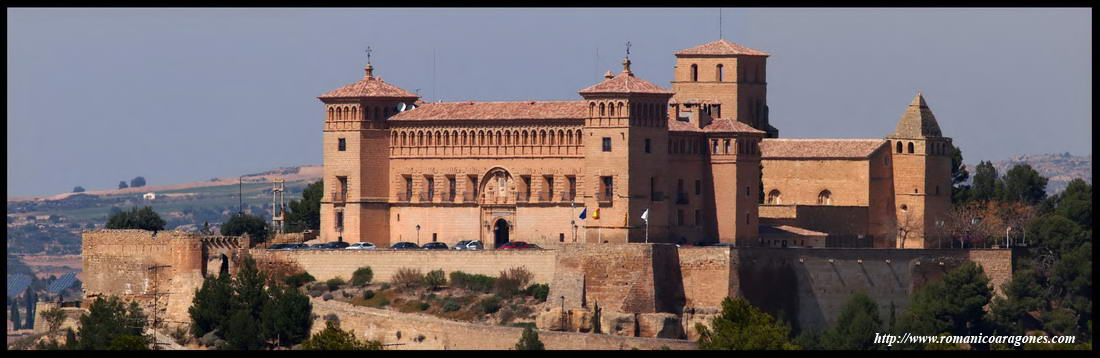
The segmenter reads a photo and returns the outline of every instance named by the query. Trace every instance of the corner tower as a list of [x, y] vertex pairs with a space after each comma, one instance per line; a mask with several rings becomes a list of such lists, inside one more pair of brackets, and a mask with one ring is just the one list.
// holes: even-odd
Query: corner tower
[[696, 111], [705, 113], [714, 118], [729, 118], [765, 132], [767, 138], [778, 138], [778, 129], [770, 125], [768, 117], [766, 71], [766, 60], [769, 54], [749, 48], [722, 39], [717, 41], [686, 49], [675, 53], [677, 59], [672, 83], [673, 97], [673, 111], [677, 113], [677, 117], [690, 117], [690, 112]]
[[599, 208], [599, 219], [592, 216], [585, 220], [585, 242], [644, 242], [646, 233], [646, 223], [639, 217], [649, 208], [649, 240], [658, 242], [667, 235], [656, 234], [667, 230], [667, 207], [663, 189], [667, 160], [668, 124], [668, 100], [674, 93], [634, 76], [630, 69], [631, 61], [627, 57], [623, 63], [623, 71], [616, 75], [607, 74], [604, 81], [577, 92], [587, 101], [588, 112], [583, 130], [586, 192], [596, 194], [585, 197], [585, 208]]
[[938, 233], [935, 229], [943, 216], [951, 208], [951, 138], [943, 137], [937, 121], [922, 95], [919, 91], [900, 118], [894, 133], [886, 137], [890, 146], [893, 168], [897, 241], [897, 248], [924, 248], [937, 246]]
[[393, 85], [373, 75], [373, 67], [368, 61], [363, 79], [319, 96], [325, 107], [325, 119], [323, 133], [323, 196], [321, 200], [321, 240], [325, 242], [342, 240], [352, 242], [369, 241], [379, 245], [388, 245], [389, 235], [388, 221], [389, 175], [389, 130], [386, 120], [399, 111], [398, 106], [413, 104], [419, 97]]

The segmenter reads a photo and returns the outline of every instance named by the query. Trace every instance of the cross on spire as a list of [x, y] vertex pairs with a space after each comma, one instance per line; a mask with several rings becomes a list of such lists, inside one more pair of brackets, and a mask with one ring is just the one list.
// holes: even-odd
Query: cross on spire
[[369, 64], [371, 63], [371, 59], [370, 59], [372, 51], [371, 47], [369, 46], [368, 46], [365, 51], [367, 55], [368, 63]]
[[372, 50], [370, 46], [368, 46], [365, 51], [367, 55], [368, 63], [364, 68], [365, 72], [365, 79], [369, 79], [373, 77], [373, 66], [372, 66], [370, 57], [371, 57]]
[[628, 58], [630, 53], [630, 48], [632, 45], [629, 40], [628, 42], [627, 40], [626, 45], [626, 54]]

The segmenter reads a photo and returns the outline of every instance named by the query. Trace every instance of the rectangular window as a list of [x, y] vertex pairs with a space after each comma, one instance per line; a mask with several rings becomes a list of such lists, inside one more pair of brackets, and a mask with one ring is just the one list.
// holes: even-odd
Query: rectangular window
[[346, 149], [346, 139], [344, 138], [339, 138], [338, 141], [338, 151], [345, 151]]
[[343, 228], [343, 212], [341, 211], [337, 211], [335, 217], [335, 225], [336, 231], [341, 232]]
[[677, 209], [677, 225], [678, 225], [682, 226], [684, 223], [684, 213], [682, 209]]
[[571, 201], [575, 200], [576, 196], [576, 187], [577, 185], [575, 176], [567, 176], [567, 178], [569, 186], [569, 200]]
[[651, 153], [651, 140], [648, 138], [647, 137], [644, 141], [644, 149], [645, 153]]
[[469, 176], [469, 177], [472, 188], [472, 192], [474, 196], [474, 197], [478, 196], [479, 187], [478, 186], [478, 177], [474, 175]]
[[650, 194], [651, 200], [655, 201], [657, 200], [656, 195], [657, 197], [656, 190], [656, 177], [652, 177], [651, 176], [649, 185], [650, 187]]
[[610, 152], [612, 147], [611, 146], [611, 138], [609, 137], [603, 137], [602, 140], [602, 150], [605, 152]]
[[613, 194], [613, 180], [611, 176], [601, 176], [601, 183], [602, 187], [601, 191], [603, 196], [601, 199], [604, 201], [610, 201]]
[[432, 233], [432, 242], [437, 242], [437, 233]]
[[426, 176], [427, 188], [427, 200], [429, 201], [433, 200], [434, 196], [434, 177], [430, 176]]
[[695, 195], [701, 195], [701, 181], [697, 179], [696, 181], [695, 179]]
[[448, 176], [448, 188], [449, 201], [453, 201], [455, 197], [456, 193], [456, 179], [452, 176]]
[[524, 186], [524, 194], [522, 198], [524, 200], [526, 200], [530, 198], [531, 194], [531, 177], [529, 176], [521, 176]]
[[413, 186], [412, 177], [410, 176], [406, 176], [404, 177], [405, 183], [405, 196], [402, 201], [407, 201], [411, 199]]
[[547, 197], [546, 200], [551, 200], [552, 202], [554, 195], [554, 177], [552, 176], [544, 176], [546, 188]]
[[565, 234], [563, 233], [559, 233], [559, 242], [564, 242]]

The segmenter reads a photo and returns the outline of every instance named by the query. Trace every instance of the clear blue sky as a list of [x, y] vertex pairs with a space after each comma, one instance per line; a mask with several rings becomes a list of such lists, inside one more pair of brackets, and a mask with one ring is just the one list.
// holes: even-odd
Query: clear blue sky
[[[8, 197], [62, 193], [79, 184], [89, 190], [116, 188], [117, 183], [141, 175], [155, 186], [234, 176], [283, 166], [321, 163], [322, 106], [315, 96], [361, 79], [367, 45], [372, 47], [376, 75], [411, 92], [419, 88], [426, 100], [579, 100], [576, 91], [596, 82], [605, 70], [619, 71], [626, 41], [632, 42], [632, 68], [638, 76], [668, 89], [675, 51], [718, 39], [718, 9], [9, 9], [7, 15], [7, 161]], [[1091, 154], [1092, 9], [742, 9], [724, 8], [724, 38], [772, 54], [768, 61], [770, 119], [784, 138], [879, 138], [888, 134], [917, 90], [923, 91], [942, 128], [962, 149], [967, 162], [1004, 159], [1014, 155], [1059, 152]]]

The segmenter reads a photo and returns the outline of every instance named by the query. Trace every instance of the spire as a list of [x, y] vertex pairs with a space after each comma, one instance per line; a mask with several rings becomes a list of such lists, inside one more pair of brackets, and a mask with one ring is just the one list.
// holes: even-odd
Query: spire
[[633, 74], [630, 69], [630, 66], [631, 62], [629, 58], [631, 43], [628, 41], [626, 44], [626, 55], [622, 64], [623, 64], [623, 73], [629, 75], [629, 76], [633, 76]]
[[935, 137], [942, 136], [941, 131], [935, 118], [931, 110], [927, 104], [921, 92], [918, 91], [916, 95], [903, 113], [896, 127], [895, 132], [889, 137], [910, 138]]
[[367, 58], [368, 62], [364, 69], [365, 70], [365, 74], [364, 78], [367, 79], [371, 79], [373, 76], [373, 67], [371, 63], [371, 58], [370, 60], [372, 50], [370, 46], [368, 46], [366, 50]]

